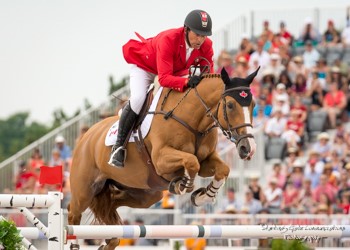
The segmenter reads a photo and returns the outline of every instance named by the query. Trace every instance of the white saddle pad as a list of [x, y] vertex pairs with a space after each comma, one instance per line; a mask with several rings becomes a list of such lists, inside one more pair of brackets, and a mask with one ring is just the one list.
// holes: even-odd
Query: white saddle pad
[[[119, 121], [115, 122], [109, 130], [105, 138], [105, 144], [106, 146], [110, 146], [114, 145], [117, 139], [118, 129], [119, 125]], [[154, 115], [152, 114], [147, 114], [141, 125], [141, 133], [144, 139], [144, 137], [146, 137], [150, 129], [152, 121]], [[150, 107], [149, 111], [155, 111], [158, 102], [163, 89], [161, 86], [154, 97]], [[129, 142], [134, 142], [134, 134], [138, 137], [137, 133], [133, 133], [130, 137]]]

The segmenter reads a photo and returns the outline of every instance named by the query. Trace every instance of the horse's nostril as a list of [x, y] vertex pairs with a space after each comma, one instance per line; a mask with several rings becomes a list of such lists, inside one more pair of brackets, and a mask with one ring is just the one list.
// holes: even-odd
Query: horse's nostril
[[240, 148], [240, 152], [243, 154], [245, 154], [245, 155], [249, 153], [247, 147], [245, 146], [241, 146]]

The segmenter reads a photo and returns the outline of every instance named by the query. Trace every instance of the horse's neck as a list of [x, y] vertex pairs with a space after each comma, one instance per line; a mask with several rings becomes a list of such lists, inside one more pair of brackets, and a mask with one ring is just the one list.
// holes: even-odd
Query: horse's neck
[[204, 78], [197, 87], [198, 95], [193, 88], [189, 93], [182, 93], [174, 91], [171, 92], [167, 91], [163, 91], [157, 106], [156, 110], [170, 114], [170, 112], [192, 128], [198, 131], [203, 131], [213, 124], [213, 119], [209, 117], [206, 109], [209, 108], [212, 113], [214, 114], [219, 101], [223, 92], [224, 85], [220, 77], [214, 78]]
[[207, 105], [212, 107], [217, 105], [220, 100], [222, 94], [224, 90], [224, 85], [221, 79], [219, 78], [206, 78], [202, 80], [203, 82], [202, 84], [198, 85], [198, 92], [199, 94], [207, 104]]
[[[209, 108], [213, 114], [214, 114], [223, 92], [224, 86], [220, 78], [204, 78], [197, 88], [200, 98], [196, 95], [193, 90], [194, 97], [192, 98], [195, 103], [197, 108], [193, 111], [193, 119], [198, 122], [197, 125], [199, 132], [204, 130], [213, 123], [213, 119], [209, 116], [206, 109]], [[199, 99], [201, 98], [203, 102]]]

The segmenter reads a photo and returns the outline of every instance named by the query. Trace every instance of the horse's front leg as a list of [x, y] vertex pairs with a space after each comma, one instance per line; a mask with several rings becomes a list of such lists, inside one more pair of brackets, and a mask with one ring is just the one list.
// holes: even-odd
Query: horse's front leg
[[184, 173], [182, 177], [181, 176], [174, 178], [171, 182], [169, 186], [169, 191], [172, 193], [181, 195], [187, 193], [192, 192], [194, 188], [194, 181], [200, 167], [200, 165], [196, 156], [192, 154], [185, 152], [169, 147], [164, 147], [157, 151], [157, 155], [152, 157], [153, 159], [157, 174], [161, 176], [172, 175], [177, 171], [182, 168], [184, 169]]
[[217, 152], [214, 152], [202, 162], [200, 168], [199, 175], [203, 177], [207, 177], [214, 176], [214, 177], [210, 184], [206, 188], [202, 187], [192, 193], [191, 199], [192, 203], [196, 206], [201, 206], [207, 203], [215, 203], [217, 194], [219, 190], [224, 184], [229, 174], [230, 170], [229, 166], [220, 158]]

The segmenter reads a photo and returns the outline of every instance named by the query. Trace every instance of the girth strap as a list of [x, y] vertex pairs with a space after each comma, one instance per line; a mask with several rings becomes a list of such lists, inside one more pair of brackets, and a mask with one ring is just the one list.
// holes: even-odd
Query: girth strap
[[148, 176], [147, 182], [149, 186], [153, 189], [158, 190], [163, 190], [168, 187], [169, 183], [170, 182], [157, 174], [154, 166], [149, 152], [147, 148], [144, 143], [144, 139], [142, 135], [141, 129], [141, 125], [139, 128], [138, 126], [137, 132], [138, 136], [134, 135], [134, 138], [137, 149], [140, 155], [147, 167], [149, 175]]

